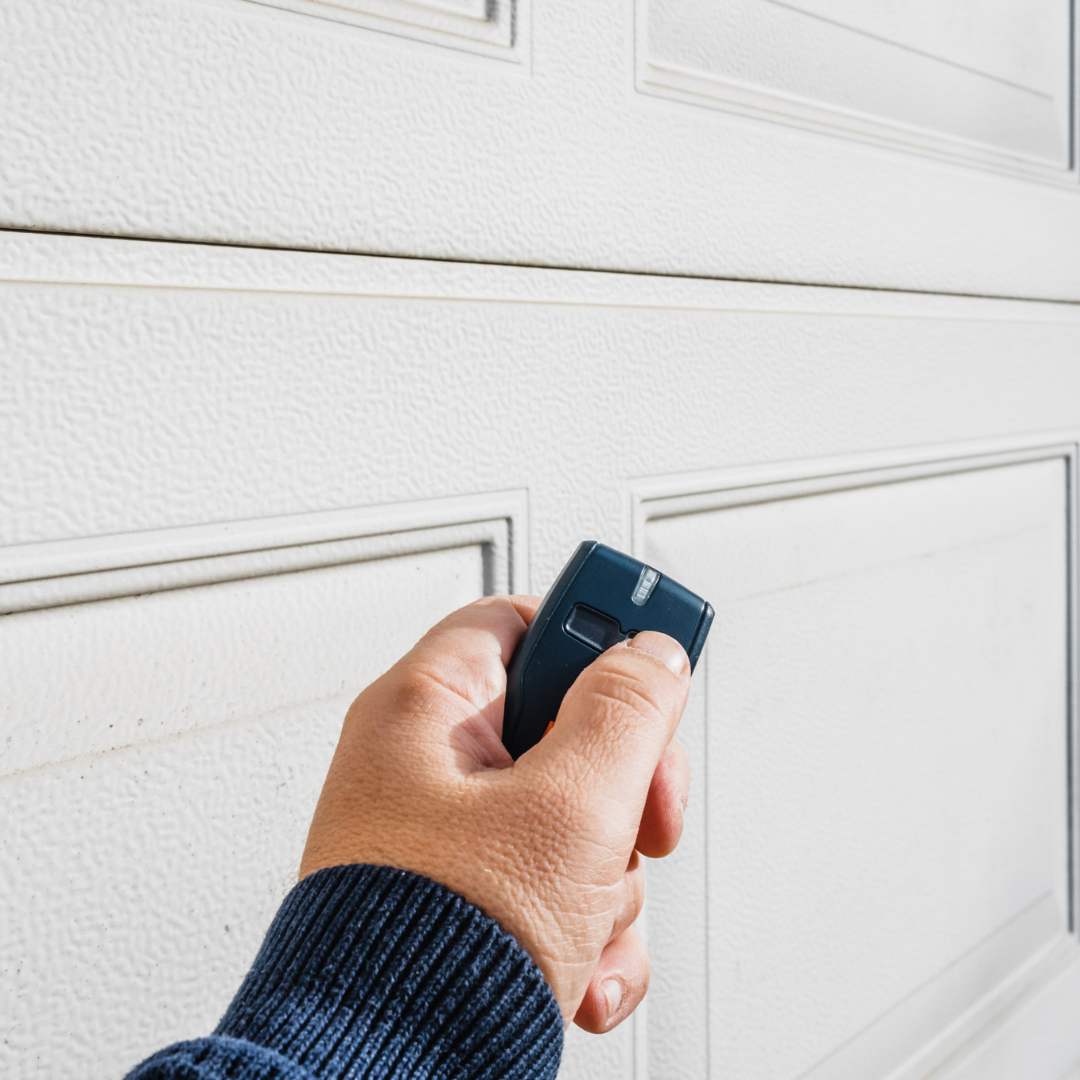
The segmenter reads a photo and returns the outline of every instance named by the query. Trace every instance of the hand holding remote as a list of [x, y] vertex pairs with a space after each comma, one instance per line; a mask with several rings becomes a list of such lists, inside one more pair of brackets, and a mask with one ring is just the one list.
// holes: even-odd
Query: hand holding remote
[[511, 756], [516, 759], [538, 743], [553, 728], [561, 702], [577, 677], [605, 650], [644, 631], [656, 631], [674, 638], [687, 651], [691, 673], [701, 653], [715, 615], [711, 605], [682, 585], [639, 560], [595, 541], [582, 541], [555, 580], [514, 651], [508, 669], [502, 738]]
[[301, 877], [333, 864], [364, 862], [396, 866], [439, 880], [477, 905], [517, 938], [544, 972], [567, 1022], [574, 1019], [589, 1031], [606, 1031], [631, 1014], [648, 985], [648, 955], [633, 926], [643, 899], [643, 877], [637, 853], [660, 858], [677, 846], [689, 781], [689, 763], [673, 737], [685, 704], [691, 674], [686, 653], [676, 641], [660, 633], [643, 632], [599, 655], [568, 691], [551, 734], [514, 763], [500, 740], [507, 663], [540, 602], [536, 597], [493, 597], [471, 604], [439, 623], [397, 664], [359, 695], [350, 710], [313, 820], [301, 868]]

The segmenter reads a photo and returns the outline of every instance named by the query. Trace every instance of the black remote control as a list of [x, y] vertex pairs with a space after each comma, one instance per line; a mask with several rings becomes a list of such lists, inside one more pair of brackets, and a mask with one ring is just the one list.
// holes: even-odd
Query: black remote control
[[581, 671], [605, 649], [644, 630], [660, 631], [678, 640], [686, 649], [693, 672], [715, 615], [711, 605], [678, 583], [641, 562], [595, 541], [582, 541], [550, 589], [508, 664], [502, 741], [515, 760], [542, 739], [555, 720], [562, 699]]

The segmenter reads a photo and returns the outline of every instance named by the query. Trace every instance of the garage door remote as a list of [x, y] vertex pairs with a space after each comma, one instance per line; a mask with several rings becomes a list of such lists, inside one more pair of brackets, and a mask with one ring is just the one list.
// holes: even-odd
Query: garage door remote
[[678, 583], [641, 562], [595, 541], [582, 542], [553, 584], [516, 649], [508, 666], [502, 741], [515, 760], [542, 739], [553, 723], [564, 695], [582, 670], [604, 650], [644, 630], [662, 631], [679, 641], [687, 651], [692, 672], [704, 645], [715, 613], [711, 605]]

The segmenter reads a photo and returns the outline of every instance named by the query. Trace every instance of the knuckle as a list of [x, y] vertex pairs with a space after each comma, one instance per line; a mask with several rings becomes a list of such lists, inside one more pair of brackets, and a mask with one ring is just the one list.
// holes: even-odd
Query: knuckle
[[501, 594], [494, 594], [485, 596], [473, 601], [462, 610], [473, 610], [484, 611], [490, 609], [494, 609], [498, 610], [510, 606], [510, 600], [508, 596]]
[[479, 598], [451, 612], [428, 630], [421, 642], [443, 644], [452, 643], [454, 635], [461, 631], [489, 622], [490, 612], [497, 612], [505, 606], [509, 607], [509, 598], [499, 595], [492, 595]]
[[434, 671], [425, 663], [418, 662], [401, 665], [390, 686], [390, 715], [405, 717], [413, 717], [429, 713], [440, 699], [446, 696], [447, 691], [444, 680], [438, 672]]

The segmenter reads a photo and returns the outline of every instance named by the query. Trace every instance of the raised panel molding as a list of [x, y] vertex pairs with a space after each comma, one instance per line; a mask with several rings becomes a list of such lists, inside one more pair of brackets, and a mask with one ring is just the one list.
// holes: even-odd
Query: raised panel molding
[[295, 13], [348, 24], [428, 43], [459, 49], [513, 62], [521, 62], [524, 54], [524, 30], [527, 25], [527, 0], [244, 0], [250, 3], [287, 10]]
[[[6, 740], [0, 747], [0, 776], [86, 753], [98, 752], [325, 696], [335, 690], [351, 653], [339, 649], [322, 679], [311, 674], [321, 661], [306, 656], [295, 674], [269, 686], [260, 678], [246, 691], [243, 675], [225, 669], [192, 677], [173, 663], [167, 637], [172, 633], [192, 651], [191, 663], [214, 664], [214, 650], [200, 652], [206, 640], [225, 634], [219, 649], [229, 649], [228, 635], [264, 622], [237, 662], [263, 663], [258, 648], [304, 647], [288, 638], [289, 627], [309, 604], [336, 606], [350, 589], [369, 589], [354, 576], [363, 565], [381, 563], [396, 586], [409, 588], [395, 610], [392, 593], [377, 613], [386, 626], [368, 625], [369, 654], [390, 663], [380, 650], [402, 630], [420, 634], [427, 626], [412, 626], [416, 574], [404, 572], [420, 558], [433, 574], [476, 574], [476, 593], [499, 594], [526, 587], [526, 497], [522, 491], [489, 494], [0, 548], [0, 642], [9, 659], [19, 659], [20, 678], [10, 678], [2, 707]], [[52, 715], [51, 682], [83, 680], [79, 714]], [[108, 670], [139, 649], [148, 650], [138, 661], [149, 674], [120, 693]], [[162, 679], [171, 700], [160, 702], [142, 684]], [[405, 576], [399, 579], [390, 573], [395, 560]]]
[[[525, 493], [509, 492], [166, 529], [0, 548], [0, 615], [183, 588], [477, 544], [484, 546], [487, 594], [513, 591], [515, 580], [523, 580], [522, 539]], [[517, 562], [512, 538], [516, 524]]]
[[[741, 0], [716, 6], [701, 0], [637, 0], [637, 79], [639, 91], [831, 134], [844, 136], [1046, 181], [1076, 185], [1077, 179], [1073, 148], [1075, 82], [1070, 59], [1076, 43], [1066, 4], [1053, 0], [1027, 6], [1016, 0], [1001, 19], [975, 7], [962, 10], [932, 5], [905, 5], [901, 15], [895, 5], [860, 5], [857, 10], [826, 0]], [[1024, 62], [1010, 62], [1012, 46]], [[972, 34], [972, 20], [984, 33]]]
[[[742, 625], [735, 612], [762, 603], [766, 625], [782, 612], [798, 618], [798, 604], [777, 607], [798, 592], [862, 581], [867, 603], [881, 598], [888, 605], [900, 590], [890, 571], [955, 556], [940, 580], [959, 583], [941, 611], [963, 611], [963, 596], [996, 595], [985, 574], [1023, 566], [1038, 576], [1057, 535], [1063, 540], [1058, 574], [1067, 595], [1058, 643], [1068, 686], [1048, 688], [1044, 716], [1060, 701], [1061, 722], [1046, 784], [1062, 789], [1046, 803], [1062, 810], [1048, 826], [1050, 860], [1033, 878], [1033, 894], [985, 938], [945, 963], [925, 984], [912, 985], [877, 1018], [854, 1029], [813, 1062], [789, 1073], [773, 1058], [770, 1074], [786, 1080], [857, 1080], [870, 1076], [915, 1080], [937, 1075], [977, 1076], [995, 1052], [1014, 1053], [1013, 1072], [994, 1070], [993, 1075], [1017, 1075], [1034, 1044], [1031, 1034], [1080, 1006], [1080, 943], [1077, 939], [1078, 848], [1077, 775], [1076, 520], [1077, 438], [1069, 432], [1037, 441], [1016, 440], [645, 479], [633, 483], [629, 492], [634, 553], [658, 565], [683, 548], [697, 552], [698, 575], [714, 581], [699, 584], [718, 611], [679, 734], [694, 764], [695, 780], [680, 850], [650, 871], [649, 897], [658, 910], [645, 922], [653, 954], [653, 990], [638, 1023], [636, 1078], [725, 1076], [749, 1065], [731, 1054], [730, 1038], [755, 1034], [752, 1016], [732, 1016], [716, 985], [732, 962], [725, 913], [711, 897], [723, 888], [729, 898], [753, 889], [730, 859], [732, 821], [717, 816], [732, 769], [766, 767], [760, 758], [730, 759], [747, 748], [733, 736], [732, 690], [720, 715], [710, 703], [736, 673], [718, 657]], [[940, 520], [883, 530], [877, 517], [898, 497], [910, 500], [920, 489], [942, 512]], [[822, 900], [811, 888], [804, 896], [795, 859], [789, 867], [788, 899], [799, 911]], [[704, 522], [735, 514], [721, 545], [703, 553]], [[873, 967], [904, 947], [896, 926], [880, 954], [865, 957]], [[971, 655], [962, 641], [956, 648], [956, 679], [970, 678]], [[1058, 625], [1051, 600], [1041, 612], [1041, 635], [1053, 637]], [[784, 919], [780, 896], [743, 897]], [[781, 646], [760, 662], [763, 679], [789, 656]], [[820, 906], [792, 916], [813, 937]], [[793, 955], [792, 974], [809, 994], [816, 983]], [[775, 766], [801, 790], [790, 760], [780, 754]], [[1057, 1075], [1065, 1063], [1059, 1047], [1041, 1075]], [[816, 532], [801, 529], [813, 504], [821, 506]], [[749, 971], [744, 994], [760, 993], [761, 971]], [[1011, 641], [1008, 625], [989, 632], [990, 644]], [[1025, 584], [1014, 581], [1012, 602], [1024, 606]], [[1064, 520], [1054, 522], [1055, 476]], [[758, 728], [771, 723], [769, 710], [753, 713]], [[905, 609], [926, 579], [913, 577]], [[692, 580], [676, 557], [670, 572]], [[773, 690], [741, 673], [767, 698]], [[853, 929], [867, 915], [851, 911]], [[1017, 654], [1013, 672], [1028, 670]], [[1047, 577], [1041, 595], [1055, 593]], [[1039, 873], [1058, 884], [1038, 885]], [[844, 647], [830, 640], [813, 648]], [[730, 853], [719, 866], [717, 850]], [[753, 814], [774, 814], [761, 805]], [[836, 738], [824, 727], [820, 739]], [[804, 722], [819, 722], [812, 710]]]

